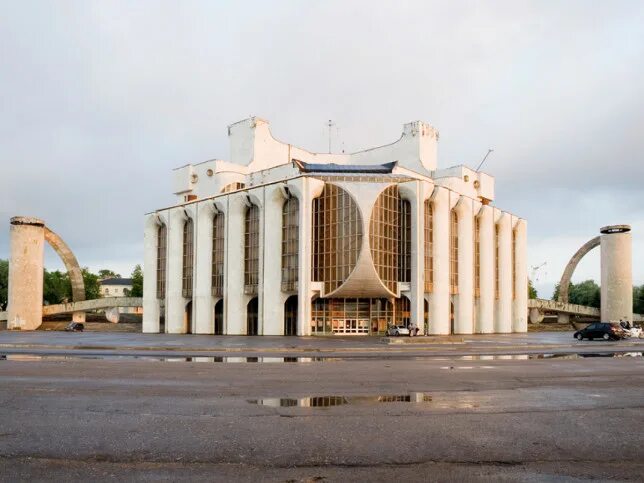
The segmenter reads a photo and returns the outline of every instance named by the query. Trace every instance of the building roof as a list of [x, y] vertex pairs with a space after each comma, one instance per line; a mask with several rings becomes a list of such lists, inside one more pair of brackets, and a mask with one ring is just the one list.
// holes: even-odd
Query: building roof
[[110, 285], [127, 286], [131, 286], [132, 284], [132, 279], [130, 278], [110, 278], [103, 280], [99, 281], [100, 286], [101, 285]]
[[392, 172], [397, 163], [396, 161], [387, 163], [375, 165], [355, 165], [349, 164], [347, 165], [331, 163], [308, 163], [293, 159], [294, 162], [302, 173], [334, 173], [375, 174], [388, 174]]

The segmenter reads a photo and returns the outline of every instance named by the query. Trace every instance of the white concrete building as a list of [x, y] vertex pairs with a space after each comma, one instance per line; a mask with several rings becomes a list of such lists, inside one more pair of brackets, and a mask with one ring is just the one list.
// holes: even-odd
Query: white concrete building
[[406, 124], [398, 142], [350, 154], [316, 154], [273, 139], [267, 121], [253, 117], [228, 126], [231, 148], [230, 161], [214, 159], [174, 170], [176, 205], [146, 215], [143, 332], [219, 334], [282, 335], [383, 334], [389, 324], [414, 324], [425, 334], [511, 333], [527, 331], [526, 220], [494, 207], [494, 178], [461, 165], [439, 170], [437, 164], [438, 133], [432, 126], [418, 121]]
[[107, 278], [99, 281], [99, 292], [101, 297], [123, 297], [128, 296], [132, 289], [132, 278], [127, 278], [114, 277], [112, 278]]

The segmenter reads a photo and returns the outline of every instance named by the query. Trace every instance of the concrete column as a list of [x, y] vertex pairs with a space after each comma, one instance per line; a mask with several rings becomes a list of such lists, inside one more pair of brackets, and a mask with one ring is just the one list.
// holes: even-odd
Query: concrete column
[[474, 302], [473, 291], [473, 282], [474, 272], [473, 257], [474, 253], [473, 238], [473, 224], [472, 199], [462, 196], [455, 208], [458, 222], [458, 293], [455, 299], [455, 315], [454, 332], [457, 334], [469, 334], [473, 333], [473, 306]]
[[527, 305], [528, 297], [527, 293], [528, 289], [527, 262], [527, 222], [522, 219], [518, 219], [514, 228], [515, 234], [514, 268], [515, 272], [515, 298], [513, 301], [513, 324], [512, 328], [513, 332], [527, 332], [528, 314], [528, 309]]
[[424, 198], [424, 188], [421, 181], [414, 181], [400, 184], [399, 188], [402, 198], [409, 200], [411, 208], [411, 274], [409, 298], [410, 298], [411, 319], [411, 323], [416, 325], [419, 330], [419, 335], [423, 335], [425, 326], [424, 319]]
[[508, 333], [512, 332], [512, 292], [513, 288], [512, 281], [512, 238], [511, 215], [503, 212], [497, 224], [499, 228], [498, 236], [499, 250], [498, 248], [499, 258], [498, 262], [499, 276], [499, 297], [496, 302], [496, 310], [495, 333]]
[[324, 182], [311, 178], [299, 178], [294, 180], [290, 180], [287, 185], [292, 194], [298, 198], [299, 204], [299, 225], [298, 294], [298, 311], [297, 334], [301, 336], [311, 335], [311, 299], [313, 294], [311, 289], [312, 269], [312, 204], [314, 199], [320, 196], [324, 187]]
[[13, 217], [10, 221], [10, 251], [8, 287], [7, 329], [36, 330], [42, 322], [44, 258], [44, 222], [40, 219], [29, 217]]
[[480, 242], [479, 246], [480, 258], [480, 294], [478, 302], [478, 308], [476, 333], [494, 333], [495, 293], [495, 229], [493, 209], [489, 206], [483, 205], [480, 210], [478, 215], [479, 223], [479, 238]]
[[212, 263], [213, 223], [215, 212], [215, 203], [209, 200], [196, 204], [195, 237], [195, 268], [193, 298], [193, 315], [196, 334], [214, 334], [214, 299], [212, 295]]
[[173, 334], [181, 334], [186, 333], [186, 327], [184, 323], [185, 309], [187, 301], [182, 295], [183, 263], [183, 227], [186, 217], [183, 207], [179, 207], [171, 210], [168, 216], [169, 220], [167, 238], [168, 245], [167, 260], [166, 297], [166, 332]]
[[157, 298], [157, 258], [158, 238], [159, 220], [156, 214], [146, 216], [144, 234], [144, 261], [143, 314], [142, 331], [145, 333], [158, 333], [160, 328], [159, 320], [160, 316], [160, 304]]
[[601, 239], [600, 243], [601, 251], [601, 320], [606, 322], [624, 320], [633, 321], [632, 276], [632, 240], [631, 227], [627, 225], [614, 225], [601, 228]]
[[450, 318], [449, 249], [450, 202], [449, 191], [442, 187], [435, 187], [432, 197], [432, 202], [434, 206], [433, 234], [434, 242], [433, 252], [434, 270], [434, 276], [433, 291], [430, 295], [430, 324], [429, 331], [431, 335], [450, 334]]
[[244, 219], [246, 208], [246, 196], [243, 192], [227, 196], [227, 215], [225, 219], [226, 235], [226, 249], [224, 304], [224, 333], [231, 335], [241, 335], [246, 333], [246, 310], [244, 290]]
[[263, 241], [263, 250], [264, 256], [262, 280], [263, 290], [263, 335], [284, 335], [284, 305], [285, 297], [281, 290], [281, 263], [282, 241], [282, 212], [285, 199], [283, 192], [284, 185], [270, 185], [264, 188], [264, 207], [263, 226], [262, 230], [264, 234]]

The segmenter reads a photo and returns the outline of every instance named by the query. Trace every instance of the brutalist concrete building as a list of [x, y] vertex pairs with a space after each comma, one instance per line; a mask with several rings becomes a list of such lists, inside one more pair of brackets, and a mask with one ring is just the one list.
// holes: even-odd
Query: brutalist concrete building
[[267, 121], [252, 117], [229, 126], [230, 161], [215, 159], [174, 169], [175, 205], [147, 214], [145, 224], [144, 332], [267, 335], [383, 334], [390, 325], [414, 325], [427, 334], [511, 333], [527, 331], [526, 221], [494, 206], [494, 178], [461, 165], [439, 170], [437, 159], [438, 132], [431, 126], [419, 121], [406, 124], [397, 142], [350, 154], [313, 153], [273, 139]]

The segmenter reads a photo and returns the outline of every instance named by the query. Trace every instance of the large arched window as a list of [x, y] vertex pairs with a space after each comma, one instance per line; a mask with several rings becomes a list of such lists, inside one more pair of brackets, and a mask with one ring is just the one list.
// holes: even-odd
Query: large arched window
[[370, 222], [370, 248], [373, 262], [379, 277], [382, 282], [390, 291], [395, 293], [397, 289], [399, 258], [400, 204], [399, 187], [394, 185], [387, 188], [379, 195], [374, 204]]
[[362, 222], [359, 208], [351, 196], [344, 190], [336, 185], [326, 183], [320, 197], [313, 200], [313, 267], [313, 280], [324, 282], [325, 292], [330, 293], [342, 285], [356, 265], [362, 242]]
[[218, 212], [213, 219], [212, 253], [212, 277], [211, 281], [212, 287], [212, 295], [216, 297], [223, 297], [224, 277], [224, 270], [225, 228], [224, 221], [225, 223], [224, 213]]
[[299, 228], [299, 203], [296, 197], [291, 197], [284, 202], [282, 214], [282, 260], [281, 283], [281, 290], [288, 292], [297, 290], [298, 278]]
[[452, 294], [457, 294], [459, 281], [458, 278], [458, 214], [452, 209], [450, 219], [450, 290]]
[[404, 282], [411, 282], [411, 203], [407, 200], [401, 199], [400, 204], [399, 233], [398, 237], [399, 245], [398, 253], [399, 259], [399, 281]]
[[157, 298], [161, 300], [165, 298], [166, 286], [166, 272], [167, 250], [167, 229], [165, 224], [161, 224], [158, 228], [157, 235], [157, 279]]
[[433, 270], [434, 264], [433, 255], [434, 233], [433, 220], [434, 210], [432, 202], [430, 200], [426, 200], [424, 204], [424, 276], [425, 292], [430, 294], [433, 290]]
[[189, 218], [184, 222], [183, 231], [183, 266], [182, 289], [182, 294], [184, 298], [192, 298], [193, 282], [193, 271], [194, 249], [194, 245], [193, 241], [194, 239], [193, 222], [191, 218]]
[[258, 292], [259, 274], [259, 206], [252, 204], [246, 211], [245, 221], [244, 252], [245, 256], [244, 261], [244, 293], [255, 296]]

